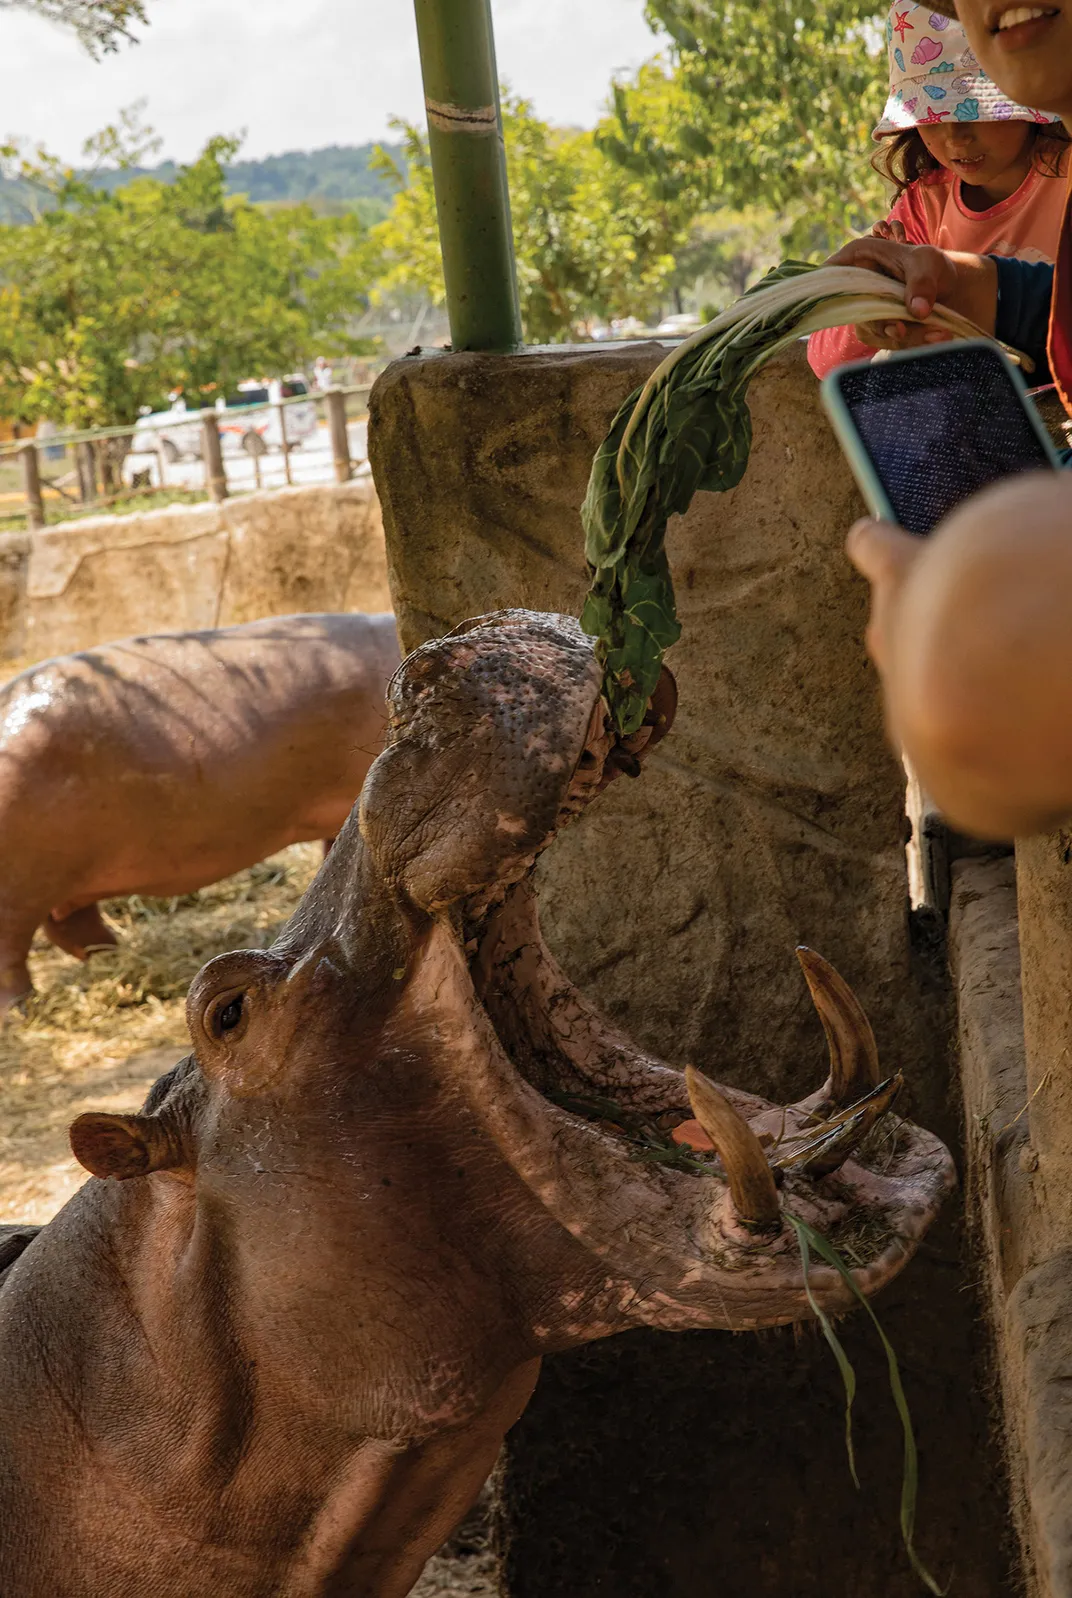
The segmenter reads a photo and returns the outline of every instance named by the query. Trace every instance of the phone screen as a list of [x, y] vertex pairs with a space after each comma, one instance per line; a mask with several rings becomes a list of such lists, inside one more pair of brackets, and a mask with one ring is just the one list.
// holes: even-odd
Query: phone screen
[[1035, 430], [1026, 409], [1028, 402], [999, 356], [987, 347], [953, 345], [915, 358], [872, 363], [838, 374], [840, 392], [901, 527], [924, 536], [958, 503], [1000, 478], [1030, 469], [1052, 468], [1054, 463]]

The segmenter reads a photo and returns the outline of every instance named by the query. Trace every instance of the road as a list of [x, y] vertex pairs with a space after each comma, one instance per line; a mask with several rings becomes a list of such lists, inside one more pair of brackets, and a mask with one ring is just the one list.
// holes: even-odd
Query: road
[[[229, 489], [234, 492], [250, 491], [258, 487], [256, 465], [260, 468], [260, 487], [267, 489], [285, 486], [286, 476], [282, 451], [273, 450], [260, 457], [258, 463], [242, 450], [224, 450], [224, 463]], [[334, 468], [327, 425], [322, 423], [315, 433], [290, 452], [290, 476], [293, 485], [334, 482]], [[198, 491], [204, 487], [204, 469], [201, 459], [184, 459], [164, 465], [164, 486]], [[124, 482], [132, 484], [135, 474], [150, 472], [148, 483], [154, 488], [160, 486], [160, 464], [156, 454], [130, 453], [123, 463]], [[358, 470], [367, 462], [367, 419], [347, 424], [351, 459]]]

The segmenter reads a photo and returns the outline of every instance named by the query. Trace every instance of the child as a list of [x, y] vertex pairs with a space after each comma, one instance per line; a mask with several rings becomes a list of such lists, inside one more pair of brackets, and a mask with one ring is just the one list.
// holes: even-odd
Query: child
[[[895, 1], [885, 27], [889, 50], [890, 93], [882, 118], [871, 135], [881, 148], [871, 164], [899, 190], [891, 215], [872, 230], [876, 236], [910, 244], [929, 244], [943, 249], [1053, 263], [1065, 207], [1068, 136], [1057, 116], [1012, 104], [981, 68], [960, 25], [926, 6]], [[846, 361], [871, 357], [875, 352], [858, 341], [850, 327], [814, 333], [808, 343], [808, 360], [819, 377]]]

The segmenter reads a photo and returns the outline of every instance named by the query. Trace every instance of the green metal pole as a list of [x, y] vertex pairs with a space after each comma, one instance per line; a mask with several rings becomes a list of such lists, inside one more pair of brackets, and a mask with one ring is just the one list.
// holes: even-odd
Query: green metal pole
[[490, 0], [415, 0], [415, 6], [452, 347], [459, 351], [503, 351], [520, 345], [522, 338]]

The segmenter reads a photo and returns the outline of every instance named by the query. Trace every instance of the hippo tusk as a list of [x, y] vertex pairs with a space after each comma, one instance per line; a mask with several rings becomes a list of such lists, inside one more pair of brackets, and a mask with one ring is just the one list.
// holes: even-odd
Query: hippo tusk
[[781, 1224], [781, 1211], [775, 1179], [758, 1138], [749, 1125], [708, 1078], [691, 1066], [685, 1066], [685, 1076], [689, 1100], [696, 1118], [714, 1146], [725, 1170], [735, 1210], [742, 1223], [755, 1230], [771, 1230]]
[[843, 1107], [854, 1105], [878, 1086], [880, 1079], [877, 1047], [867, 1016], [848, 984], [824, 958], [806, 946], [798, 946], [796, 953], [827, 1037], [830, 1056], [829, 1096], [836, 1105]]
[[904, 1085], [903, 1075], [898, 1073], [882, 1083], [863, 1098], [803, 1135], [788, 1141], [784, 1151], [770, 1162], [775, 1169], [793, 1170], [813, 1178], [832, 1173], [855, 1151], [892, 1107]]

